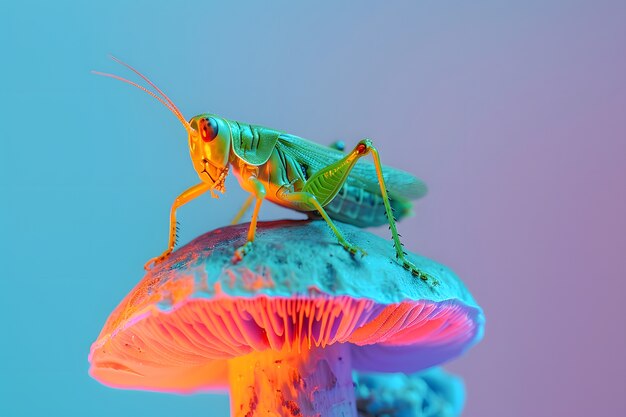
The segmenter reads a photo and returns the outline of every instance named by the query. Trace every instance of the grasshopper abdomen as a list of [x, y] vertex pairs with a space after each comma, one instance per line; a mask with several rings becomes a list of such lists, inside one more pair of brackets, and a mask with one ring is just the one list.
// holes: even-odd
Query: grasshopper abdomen
[[[325, 208], [331, 218], [339, 221], [357, 226], [362, 228], [380, 226], [388, 223], [388, 219], [385, 210], [383, 198], [379, 194], [370, 192], [359, 187], [352, 186], [348, 184], [344, 185], [335, 197]], [[409, 201], [397, 199], [392, 199], [390, 202], [395, 214], [397, 221], [410, 214], [412, 203]]]

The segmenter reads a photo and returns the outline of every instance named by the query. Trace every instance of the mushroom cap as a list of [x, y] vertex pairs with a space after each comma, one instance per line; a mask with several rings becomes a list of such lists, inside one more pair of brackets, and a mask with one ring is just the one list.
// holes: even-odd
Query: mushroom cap
[[426, 258], [409, 253], [407, 257], [422, 270], [439, 281], [436, 286], [412, 276], [395, 261], [393, 247], [389, 241], [352, 226], [339, 224], [347, 240], [366, 250], [367, 256], [354, 256], [345, 251], [323, 221], [278, 221], [259, 223], [253, 249], [237, 264], [232, 261], [234, 250], [246, 241], [248, 224], [227, 227], [204, 234], [173, 253], [150, 271], [113, 311], [90, 351], [90, 376], [111, 387], [183, 393], [227, 389], [227, 361], [231, 358], [266, 349], [298, 349], [335, 343], [350, 343], [354, 369], [364, 371], [391, 372], [415, 372], [442, 363], [459, 355], [482, 338], [484, 322], [482, 311], [460, 280], [447, 268]]

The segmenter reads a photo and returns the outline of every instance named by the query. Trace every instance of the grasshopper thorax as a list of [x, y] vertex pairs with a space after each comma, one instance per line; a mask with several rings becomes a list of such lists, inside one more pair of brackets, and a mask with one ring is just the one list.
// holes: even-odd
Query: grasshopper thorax
[[224, 119], [211, 114], [201, 114], [192, 118], [189, 123], [192, 129], [189, 135], [189, 144], [190, 154], [194, 168], [200, 178], [203, 182], [211, 185], [213, 189], [224, 192], [224, 182], [228, 172], [228, 168], [231, 145], [231, 133], [229, 123]]

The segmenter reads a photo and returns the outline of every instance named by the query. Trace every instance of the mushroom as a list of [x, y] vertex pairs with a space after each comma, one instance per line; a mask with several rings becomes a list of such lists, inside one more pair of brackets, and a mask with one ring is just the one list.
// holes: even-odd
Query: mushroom
[[355, 373], [357, 386], [356, 391], [357, 410], [359, 417], [395, 416], [412, 417], [456, 417], [460, 415], [465, 401], [465, 391], [462, 379], [446, 372], [441, 367], [435, 367], [416, 373], [407, 375], [400, 373]]
[[484, 318], [480, 308], [458, 278], [448, 268], [420, 256], [409, 254], [409, 258], [422, 270], [438, 280], [438, 285], [415, 278], [392, 259], [392, 247], [387, 241], [352, 226], [342, 225], [346, 238], [367, 251], [366, 257], [352, 256], [339, 245], [324, 223], [317, 221], [280, 221], [259, 223], [255, 247], [240, 263], [233, 263], [233, 250], [246, 240], [247, 225], [230, 226], [202, 235], [177, 251], [148, 273], [111, 314], [90, 352], [90, 376], [111, 387], [181, 393], [227, 389], [231, 394], [231, 416], [357, 416], [352, 370], [387, 372], [415, 372], [441, 363], [461, 354], [482, 337]]

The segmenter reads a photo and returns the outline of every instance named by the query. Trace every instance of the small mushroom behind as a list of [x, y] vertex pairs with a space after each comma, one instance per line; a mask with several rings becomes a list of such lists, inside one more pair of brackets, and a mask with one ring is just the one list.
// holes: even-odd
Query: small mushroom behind
[[363, 417], [458, 417], [461, 413], [465, 400], [465, 391], [463, 381], [458, 377], [448, 373], [439, 367], [435, 367], [413, 374], [391, 373], [356, 373], [356, 396], [358, 416]]
[[247, 225], [240, 225], [219, 229], [201, 236], [176, 252], [146, 275], [110, 316], [90, 353], [90, 374], [104, 384], [118, 388], [184, 393], [229, 389], [231, 397], [231, 415], [236, 416], [357, 416], [351, 370], [414, 373], [458, 356], [481, 338], [484, 320], [482, 312], [464, 286], [450, 270], [425, 258], [408, 254], [421, 270], [438, 279], [437, 287], [413, 277], [390, 258], [393, 253], [389, 242], [354, 227], [342, 225], [347, 238], [368, 252], [366, 257], [353, 257], [340, 247], [324, 223], [300, 221], [260, 222], [254, 249], [240, 263], [232, 264], [233, 250], [246, 240]]

